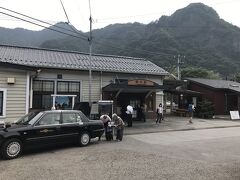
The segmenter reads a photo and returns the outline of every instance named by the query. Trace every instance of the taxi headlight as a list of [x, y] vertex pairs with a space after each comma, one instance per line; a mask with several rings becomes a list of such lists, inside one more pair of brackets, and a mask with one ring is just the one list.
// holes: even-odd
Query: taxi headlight
[[0, 120], [0, 128], [5, 128], [5, 122], [2, 120]]

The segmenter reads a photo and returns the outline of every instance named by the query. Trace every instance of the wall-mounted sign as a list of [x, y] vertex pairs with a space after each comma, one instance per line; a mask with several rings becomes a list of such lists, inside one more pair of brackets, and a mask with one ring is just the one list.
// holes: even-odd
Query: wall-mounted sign
[[230, 111], [230, 115], [232, 120], [236, 120], [240, 119], [239, 115], [239, 111]]
[[137, 79], [139, 80], [128, 80], [128, 85], [141, 86], [154, 86], [154, 82], [153, 82], [149, 80]]

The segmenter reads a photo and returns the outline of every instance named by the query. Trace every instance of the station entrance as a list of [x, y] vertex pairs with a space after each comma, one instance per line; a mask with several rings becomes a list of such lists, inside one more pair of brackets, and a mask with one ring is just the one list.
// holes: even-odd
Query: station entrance
[[160, 100], [157, 97], [157, 92], [159, 92], [163, 90], [163, 86], [160, 85], [152, 81], [148, 80], [141, 79], [137, 79], [135, 80], [127, 80], [120, 82], [116, 83], [112, 83], [102, 88], [103, 96], [103, 100], [113, 100], [113, 104], [114, 112], [115, 112], [123, 118], [125, 118], [126, 114], [126, 108], [129, 104], [130, 105], [132, 106], [134, 110], [132, 115], [133, 119], [133, 120], [137, 120], [139, 121], [143, 120], [143, 112], [146, 118], [154, 118], [155, 114], [156, 104], [158, 104]]

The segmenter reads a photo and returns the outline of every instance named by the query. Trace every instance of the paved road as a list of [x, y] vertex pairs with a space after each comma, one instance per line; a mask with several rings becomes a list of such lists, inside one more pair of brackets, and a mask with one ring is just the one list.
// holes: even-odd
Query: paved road
[[112, 180], [118, 179], [123, 180], [173, 179], [187, 179], [191, 180], [200, 179], [211, 179], [224, 180], [228, 179], [240, 180], [240, 127], [237, 128], [225, 128], [187, 131], [167, 132], [144, 134], [124, 136], [124, 142], [114, 142], [96, 141], [92, 142], [90, 146], [82, 148], [71, 146], [58, 149], [42, 150], [24, 154], [21, 158], [9, 161], [0, 160], [0, 179], [8, 180], [9, 179], [19, 179], [23, 180], [32, 179], [36, 180], [41, 179], [79, 179], [83, 180], [87, 179]]

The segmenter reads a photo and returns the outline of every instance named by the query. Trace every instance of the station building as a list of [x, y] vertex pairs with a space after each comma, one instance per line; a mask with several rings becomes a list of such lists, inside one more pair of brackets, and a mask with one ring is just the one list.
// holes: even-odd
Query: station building
[[[135, 108], [140, 105], [144, 104], [146, 111], [147, 118], [154, 117], [156, 108], [159, 103], [163, 102], [163, 78], [169, 74], [164, 69], [145, 59], [129, 57], [105, 55], [92, 55], [90, 62], [89, 54], [84, 53], [23, 47], [0, 45], [0, 119], [7, 121], [13, 121], [17, 119], [30, 111], [36, 109], [50, 109], [54, 106], [60, 106], [64, 109], [71, 109], [75, 103], [79, 103], [97, 102], [100, 100], [112, 100], [114, 105], [114, 112], [120, 114], [129, 103]], [[90, 68], [92, 73], [91, 77], [92, 81], [89, 81], [89, 72]], [[91, 86], [91, 91], [88, 90]], [[91, 93], [91, 98], [88, 97]], [[135, 117], [137, 116], [135, 111]]]

